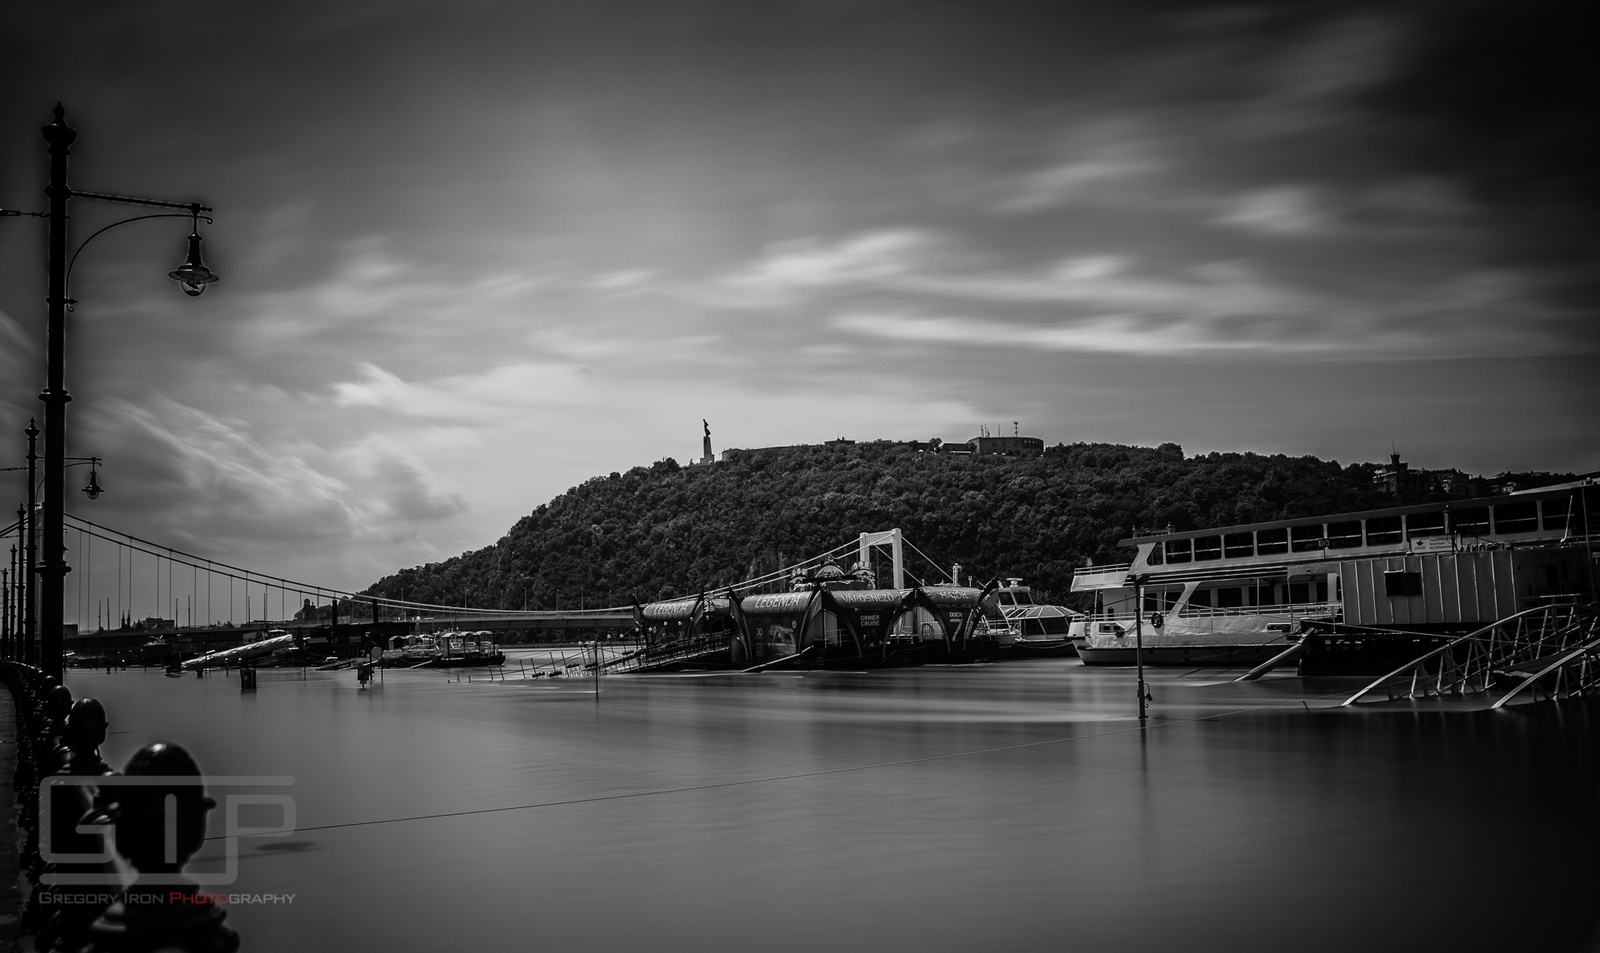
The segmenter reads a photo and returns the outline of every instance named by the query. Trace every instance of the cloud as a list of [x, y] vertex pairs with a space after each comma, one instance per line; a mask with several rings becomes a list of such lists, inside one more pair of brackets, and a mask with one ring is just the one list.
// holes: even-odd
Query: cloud
[[[107, 490], [88, 517], [123, 532], [144, 532], [175, 548], [308, 583], [336, 577], [335, 586], [356, 582], [343, 577], [348, 554], [376, 542], [418, 549], [427, 534], [468, 512], [463, 495], [431, 471], [425, 460], [401, 440], [375, 434], [331, 452], [294, 435], [264, 441], [246, 423], [216, 416], [158, 397], [139, 406], [112, 400], [89, 425], [83, 437], [105, 456], [100, 479]], [[285, 544], [316, 547], [285, 562]], [[376, 552], [360, 558], [371, 562]]]
[[214, 548], [219, 538], [288, 539], [302, 536], [341, 537], [358, 528], [350, 485], [318, 469], [299, 454], [259, 444], [243, 424], [228, 421], [173, 401], [157, 398], [141, 406], [112, 400], [105, 409], [96, 445], [105, 447], [107, 497], [113, 506], [144, 508], [173, 513], [172, 530], [189, 543]]
[[656, 275], [655, 270], [645, 269], [628, 269], [605, 272], [594, 276], [587, 282], [590, 288], [600, 291], [620, 291], [633, 290]]
[[717, 280], [701, 293], [708, 301], [729, 305], [761, 306], [791, 302], [804, 292], [853, 286], [880, 281], [909, 271], [924, 257], [934, 243], [931, 234], [913, 229], [887, 229], [857, 234], [831, 243], [812, 238], [779, 243], [769, 247], [759, 259]]
[[1400, 19], [1362, 15], [1313, 24], [1305, 28], [1276, 54], [1268, 57], [1253, 79], [1261, 93], [1238, 104], [1233, 128], [1249, 137], [1293, 137], [1333, 127], [1357, 127], [1363, 124], [1366, 114], [1362, 97], [1389, 79], [1400, 66], [1404, 29]]
[[995, 210], [1010, 213], [1031, 213], [1081, 202], [1104, 202], [1112, 194], [1125, 199], [1122, 187], [1147, 178], [1166, 167], [1152, 147], [1148, 129], [1126, 116], [1113, 119], [1087, 122], [1075, 127], [1047, 148], [1057, 159], [1015, 175], [1003, 178], [994, 186], [1001, 196], [994, 203]]
[[1224, 202], [1222, 211], [1212, 220], [1216, 223], [1270, 236], [1310, 236], [1327, 233], [1331, 226], [1329, 212], [1319, 200], [1316, 190], [1308, 186], [1294, 185], [1280, 185], [1244, 192]]
[[360, 379], [332, 384], [335, 405], [342, 408], [372, 408], [390, 411], [404, 417], [457, 419], [470, 425], [521, 413], [532, 405], [569, 404], [581, 401], [589, 388], [588, 369], [578, 365], [519, 363], [486, 368], [482, 372], [444, 377], [421, 383], [410, 383], [372, 363], [359, 363]]
[[1329, 300], [1260, 275], [1254, 267], [1238, 262], [1212, 262], [1167, 275], [1132, 272], [1133, 261], [1117, 254], [1068, 258], [1052, 267], [1027, 272], [918, 274], [900, 279], [898, 287], [923, 293], [998, 303], [1025, 304], [1080, 305], [1092, 312], [1175, 312], [1212, 314], [1277, 312], [1328, 306]]
[[[409, 538], [418, 523], [439, 521], [462, 515], [469, 508], [461, 494], [447, 488], [412, 446], [388, 435], [373, 434], [335, 454], [343, 469], [354, 475], [366, 501], [363, 517], [376, 533], [394, 534], [398, 528], [402, 538]], [[444, 435], [444, 443], [475, 444], [469, 437], [464, 441], [458, 435]], [[466, 450], [474, 453], [482, 448], [470, 445]]]
[[[0, 310], [0, 379], [15, 381], [25, 380], [30, 369], [28, 365], [34, 354], [33, 345], [28, 339], [20, 325], [4, 312]], [[9, 423], [9, 413], [14, 412], [20, 417], [30, 409], [18, 403], [15, 407], [6, 407], [7, 415], [6, 419]], [[23, 394], [8, 387], [0, 395], [0, 401], [8, 402], [15, 392], [19, 397]]]
[[930, 344], [943, 344], [1066, 352], [1082, 351], [1169, 354], [1183, 351], [1258, 348], [1265, 346], [1259, 342], [1228, 342], [1207, 338], [1196, 325], [1148, 321], [1124, 315], [1107, 315], [1044, 325], [1028, 325], [962, 317], [921, 317], [892, 314], [851, 313], [835, 317], [829, 324], [839, 330], [879, 338]]

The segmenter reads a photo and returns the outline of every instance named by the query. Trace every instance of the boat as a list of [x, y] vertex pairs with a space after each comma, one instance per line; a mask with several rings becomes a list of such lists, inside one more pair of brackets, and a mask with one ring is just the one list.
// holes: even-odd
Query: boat
[[1008, 657], [1026, 658], [1072, 656], [1078, 654], [1072, 639], [1072, 624], [1083, 617], [1083, 613], [1042, 601], [1039, 594], [1024, 584], [1020, 577], [1007, 577], [995, 593], [999, 610], [1014, 632]]
[[437, 668], [496, 667], [504, 664], [506, 656], [495, 647], [492, 633], [486, 630], [471, 632], [453, 631], [436, 634], [433, 638], [432, 649], [412, 667]]
[[181, 667], [195, 670], [213, 667], [225, 667], [275, 656], [292, 654], [303, 646], [303, 637], [299, 632], [292, 633], [282, 629], [274, 628], [266, 631], [261, 639], [238, 646], [206, 653], [181, 663]]
[[1130, 563], [1082, 568], [1075, 572], [1071, 590], [1094, 596], [1094, 611], [1074, 624], [1072, 639], [1085, 665], [1253, 665], [1273, 659], [1303, 638], [1318, 640], [1301, 663], [1302, 671], [1337, 672], [1350, 665], [1329, 655], [1371, 653], [1375, 633], [1403, 637], [1460, 630], [1518, 611], [1522, 602], [1566, 592], [1584, 575], [1582, 542], [1588, 538], [1582, 493], [1594, 493], [1588, 480], [1505, 495], [1195, 530], [1137, 533], [1119, 544], [1135, 551]]

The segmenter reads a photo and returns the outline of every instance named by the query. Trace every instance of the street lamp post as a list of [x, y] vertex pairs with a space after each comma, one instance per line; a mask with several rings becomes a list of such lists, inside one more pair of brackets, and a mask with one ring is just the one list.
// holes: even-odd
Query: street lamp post
[[42, 129], [50, 157], [49, 213], [4, 212], [9, 215], [25, 214], [49, 219], [48, 266], [47, 380], [40, 398], [44, 405], [45, 473], [41, 534], [44, 540], [43, 562], [35, 569], [39, 576], [39, 665], [46, 675], [60, 679], [62, 672], [65, 576], [70, 571], [65, 558], [64, 484], [66, 428], [66, 405], [71, 399], [65, 387], [65, 314], [75, 302], [68, 297], [69, 270], [77, 255], [67, 256], [68, 200], [78, 198], [187, 211], [139, 216], [113, 223], [92, 234], [78, 247], [78, 253], [99, 234], [119, 225], [156, 217], [190, 217], [193, 225], [188, 241], [188, 257], [169, 277], [180, 282], [186, 295], [196, 296], [218, 278], [201, 261], [198, 222], [211, 208], [195, 203], [181, 203], [75, 190], [68, 185], [68, 157], [77, 132], [66, 125], [63, 106], [56, 104], [53, 122]]

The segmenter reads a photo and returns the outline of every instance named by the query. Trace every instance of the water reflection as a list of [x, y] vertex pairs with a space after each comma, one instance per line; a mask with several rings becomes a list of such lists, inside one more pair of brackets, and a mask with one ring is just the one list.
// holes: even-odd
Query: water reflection
[[210, 774], [294, 775], [298, 830], [289, 840], [249, 839], [242, 850], [240, 891], [295, 893], [291, 907], [234, 907], [229, 920], [256, 949], [431, 948], [538, 943], [555, 949], [846, 950], [1295, 950], [1525, 948], [1536, 923], [1542, 950], [1582, 948], [1600, 875], [1570, 864], [1596, 847], [1594, 707], [1575, 705], [1489, 714], [1422, 706], [1334, 707], [1358, 682], [1277, 678], [1238, 687], [1213, 672], [1152, 672], [1153, 727], [1137, 730], [1131, 674], [1047, 660], [982, 667], [838, 673], [604, 679], [598, 699], [587, 679], [455, 682], [437, 673], [393, 672], [364, 692], [349, 673], [262, 672], [259, 691], [242, 694], [233, 678], [166, 680], [157, 673], [72, 673], [74, 691], [104, 699], [120, 732], [105, 747], [113, 764], [156, 737], [185, 743]]

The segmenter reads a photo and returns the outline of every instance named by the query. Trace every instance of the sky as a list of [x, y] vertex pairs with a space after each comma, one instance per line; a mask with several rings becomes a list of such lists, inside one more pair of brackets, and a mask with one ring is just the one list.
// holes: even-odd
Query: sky
[[[165, 276], [184, 256], [188, 221], [144, 220], [100, 234], [74, 263], [68, 324], [69, 455], [103, 457], [101, 499], [69, 501], [69, 512], [161, 544], [282, 577], [359, 590], [383, 575], [494, 543], [520, 517], [591, 476], [700, 454], [704, 418], [715, 450], [849, 439], [969, 439], [983, 428], [1056, 442], [1101, 441], [1380, 462], [1393, 450], [1415, 466], [1473, 471], [1598, 471], [1597, 69], [1576, 2], [1264, 3], [762, 0], [255, 2], [7, 3], [0, 13], [0, 208], [43, 209], [48, 166], [40, 130], [59, 101], [78, 136], [70, 162], [74, 188], [212, 205], [203, 254], [222, 280], [191, 300]], [[33, 218], [0, 218], [0, 436], [4, 465], [19, 465], [44, 374], [45, 223]], [[74, 200], [73, 245], [140, 208]]]

